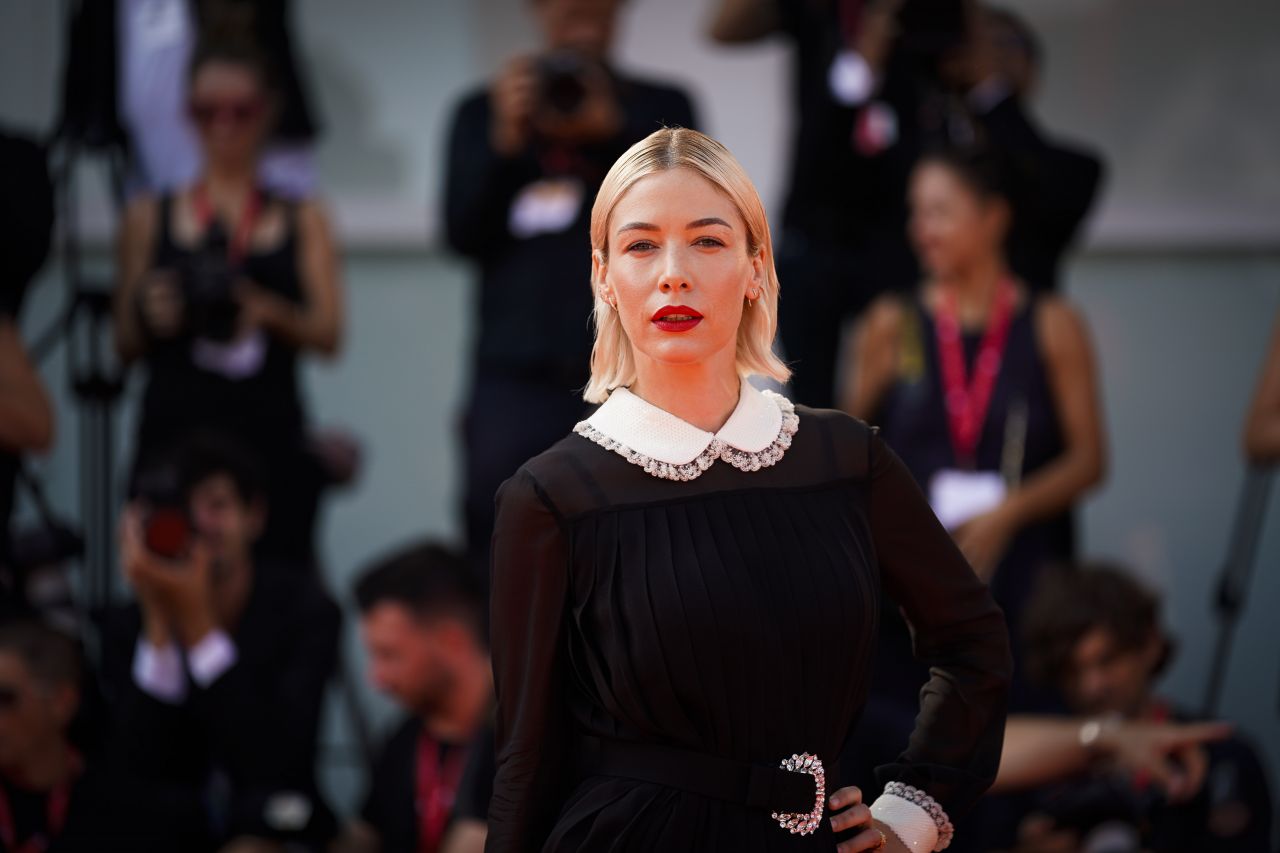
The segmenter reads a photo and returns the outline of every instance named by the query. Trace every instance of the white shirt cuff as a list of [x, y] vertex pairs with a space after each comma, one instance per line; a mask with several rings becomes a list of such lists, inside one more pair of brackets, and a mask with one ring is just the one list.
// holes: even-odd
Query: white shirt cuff
[[192, 679], [200, 688], [207, 688], [236, 663], [238, 659], [237, 648], [229, 636], [222, 630], [218, 629], [209, 633], [187, 651], [187, 661]]
[[934, 850], [938, 843], [938, 829], [934, 820], [924, 808], [906, 799], [893, 794], [883, 794], [875, 800], [870, 809], [873, 818], [889, 826], [908, 850], [924, 853]]
[[163, 647], [157, 647], [139, 637], [133, 661], [132, 674], [135, 684], [152, 697], [168, 704], [180, 704], [186, 698], [187, 684], [180, 652], [176, 644], [171, 642]]

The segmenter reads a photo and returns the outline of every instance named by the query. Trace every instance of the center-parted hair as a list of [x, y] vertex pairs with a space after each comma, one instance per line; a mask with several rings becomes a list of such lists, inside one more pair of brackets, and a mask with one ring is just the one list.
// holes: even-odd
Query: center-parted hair
[[[675, 127], [659, 129], [627, 150], [608, 171], [592, 208], [590, 235], [592, 251], [602, 262], [609, 259], [609, 224], [613, 210], [629, 189], [646, 176], [678, 168], [686, 168], [702, 176], [720, 190], [734, 205], [746, 227], [748, 255], [761, 254], [764, 272], [760, 296], [743, 314], [737, 337], [737, 366], [740, 376], [760, 375], [784, 382], [791, 372], [773, 352], [772, 346], [776, 331], [779, 288], [768, 221], [759, 194], [738, 161], [724, 146], [710, 137], [693, 130]], [[595, 341], [591, 361], [591, 376], [583, 395], [588, 402], [603, 402], [611, 391], [635, 380], [635, 362], [632, 348], [617, 313], [602, 297], [593, 280]]]

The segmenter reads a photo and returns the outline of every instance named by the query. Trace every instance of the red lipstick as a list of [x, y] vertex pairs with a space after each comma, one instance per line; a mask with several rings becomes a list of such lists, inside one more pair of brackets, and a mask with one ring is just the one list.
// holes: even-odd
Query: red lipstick
[[681, 332], [690, 330], [700, 323], [703, 317], [697, 310], [683, 306], [665, 306], [653, 314], [651, 322], [663, 331], [676, 332]]

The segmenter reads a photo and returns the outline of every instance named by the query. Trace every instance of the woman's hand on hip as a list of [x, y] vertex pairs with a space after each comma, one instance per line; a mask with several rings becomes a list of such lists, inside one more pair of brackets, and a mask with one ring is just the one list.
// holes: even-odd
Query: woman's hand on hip
[[851, 786], [835, 791], [828, 800], [831, 813], [830, 821], [833, 832], [839, 833], [858, 828], [857, 834], [837, 845], [837, 853], [859, 853], [863, 851], [892, 851], [904, 849], [893, 833], [872, 818], [870, 808], [863, 803], [860, 788]]

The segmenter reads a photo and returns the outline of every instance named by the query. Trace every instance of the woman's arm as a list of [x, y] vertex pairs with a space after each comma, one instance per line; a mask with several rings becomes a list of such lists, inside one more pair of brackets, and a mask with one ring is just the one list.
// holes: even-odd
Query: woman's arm
[[43, 452], [51, 446], [54, 432], [54, 417], [51, 405], [39, 377], [24, 348], [16, 322], [0, 315], [0, 448], [14, 452], [32, 451]]
[[1041, 299], [1036, 316], [1037, 337], [1044, 352], [1050, 388], [1065, 446], [1063, 452], [1050, 463], [1030, 475], [1006, 500], [1006, 510], [1016, 528], [1063, 511], [1075, 503], [1087, 490], [1101, 481], [1105, 473], [1106, 454], [1094, 353], [1083, 318], [1062, 300], [1049, 297]]
[[1280, 460], [1280, 316], [1278, 316], [1273, 332], [1268, 354], [1260, 376], [1246, 421], [1243, 437], [1244, 447], [1247, 458], [1255, 464], [1273, 464]]
[[568, 547], [556, 510], [533, 476], [522, 469], [499, 490], [492, 551], [491, 646], [495, 680], [497, 766], [489, 809], [488, 853], [512, 853], [541, 850], [564, 798], [563, 765], [573, 757], [564, 698], [564, 635], [568, 590]]
[[340, 350], [344, 314], [338, 255], [328, 218], [320, 204], [313, 201], [299, 202], [297, 259], [304, 301], [299, 305], [252, 284], [242, 288], [239, 293], [245, 323], [257, 325], [299, 350], [313, 350], [327, 356], [334, 356]]
[[[879, 783], [897, 782], [924, 793], [952, 818], [969, 808], [994, 781], [1000, 761], [1008, 690], [1012, 668], [1007, 630], [1001, 611], [938, 520], [905, 465], [878, 436], [870, 435], [870, 519], [874, 545], [886, 591], [901, 605], [911, 626], [915, 657], [929, 668], [930, 677], [920, 693], [920, 710], [908, 745], [897, 761], [876, 769]], [[901, 835], [904, 816], [915, 815], [917, 828], [926, 809], [886, 794], [874, 803], [871, 812]], [[932, 849], [937, 837], [903, 838], [912, 849]]]
[[879, 297], [857, 322], [844, 362], [844, 379], [841, 384], [839, 403], [840, 409], [867, 422], [873, 417], [885, 393], [891, 384], [897, 371], [903, 318], [903, 306], [898, 298], [886, 295]]
[[147, 345], [138, 310], [139, 296], [145, 276], [150, 267], [157, 224], [158, 206], [154, 198], [141, 197], [128, 204], [117, 240], [117, 281], [113, 299], [113, 315], [116, 351], [121, 361], [127, 364], [145, 353]]

